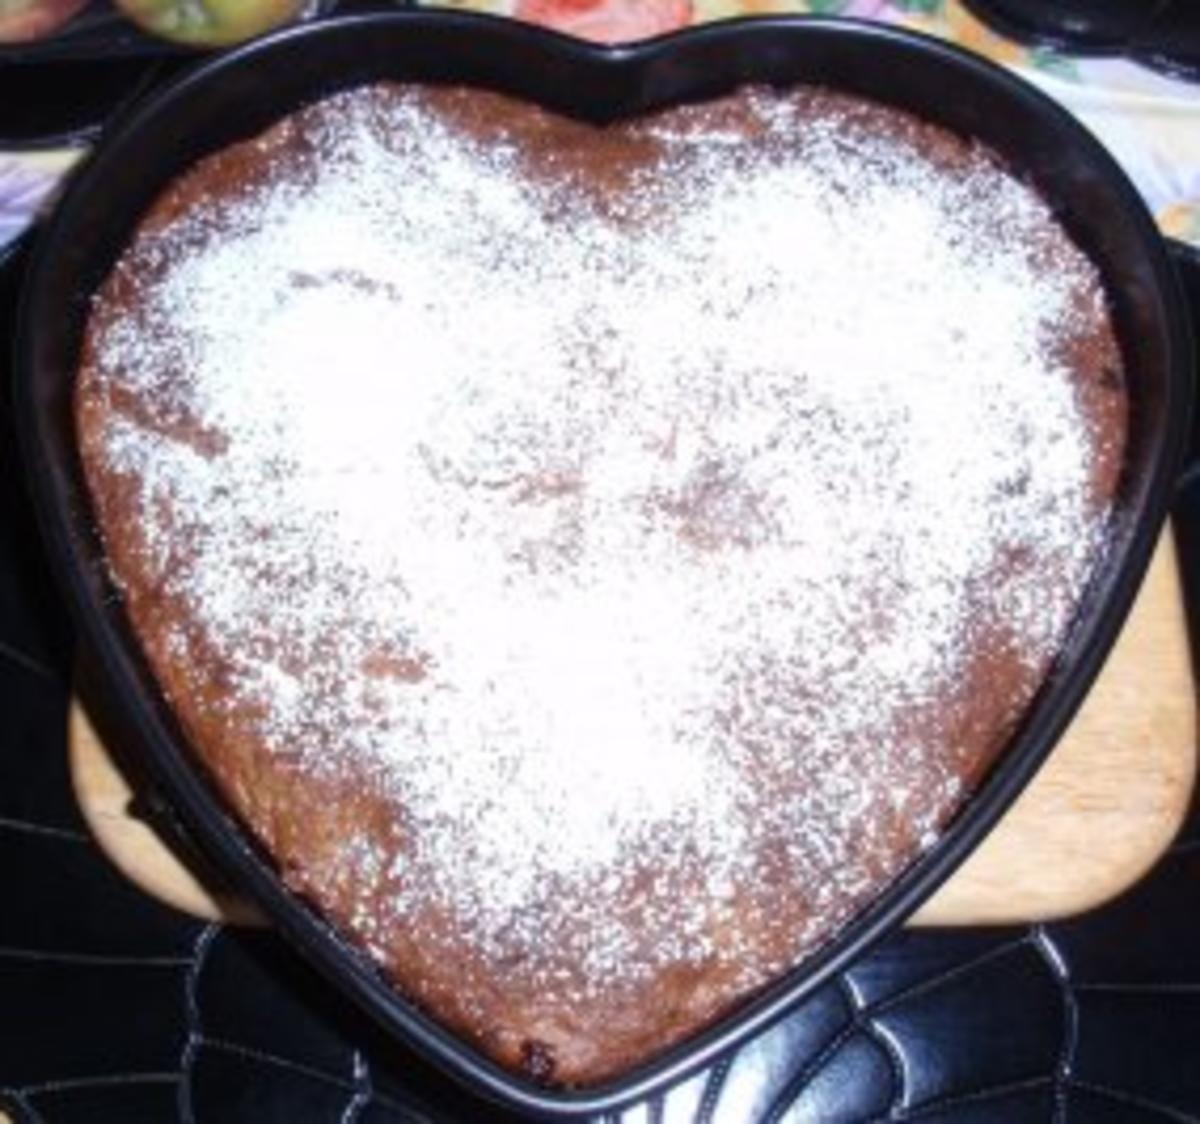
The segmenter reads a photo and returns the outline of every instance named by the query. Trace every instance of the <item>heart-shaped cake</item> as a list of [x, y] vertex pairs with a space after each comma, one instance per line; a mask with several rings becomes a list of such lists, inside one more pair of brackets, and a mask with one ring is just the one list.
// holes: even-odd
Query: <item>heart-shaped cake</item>
[[1102, 546], [1125, 444], [1127, 402], [1121, 358], [1098, 275], [1036, 194], [985, 148], [894, 109], [819, 88], [754, 89], [600, 128], [483, 90], [379, 84], [339, 93], [199, 162], [159, 197], [94, 301], [75, 397], [81, 454], [112, 573], [150, 665], [200, 760], [292, 887], [374, 960], [403, 994], [506, 1066], [551, 1084], [588, 1085], [619, 1074], [716, 1019], [816, 950], [929, 847], [1003, 748], [1060, 650]]

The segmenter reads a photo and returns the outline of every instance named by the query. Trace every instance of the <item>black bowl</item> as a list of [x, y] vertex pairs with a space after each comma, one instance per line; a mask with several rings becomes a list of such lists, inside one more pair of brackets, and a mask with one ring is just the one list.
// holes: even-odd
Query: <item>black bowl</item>
[[[145, 101], [114, 125], [74, 180], [40, 238], [24, 298], [20, 324], [17, 398], [25, 461], [52, 562], [106, 686], [151, 774], [204, 850], [335, 983], [389, 1028], [477, 1090], [520, 1109], [561, 1115], [608, 1110], [679, 1078], [768, 1025], [898, 923], [938, 886], [986, 833], [1035, 771], [1080, 702], [1123, 623], [1164, 519], [1186, 428], [1191, 372], [1185, 316], [1163, 243], [1137, 194], [1104, 149], [1064, 111], [1009, 73], [940, 42], [876, 25], [779, 17], [718, 24], [624, 48], [599, 48], [516, 23], [460, 14], [396, 13], [299, 26], [205, 63]], [[195, 761], [149, 673], [106, 572], [73, 438], [71, 394], [90, 296], [110, 269], [141, 215], [169, 179], [207, 152], [253, 134], [300, 104], [336, 89], [381, 78], [471, 84], [506, 91], [571, 115], [601, 121], [721, 94], [743, 83], [821, 83], [896, 105], [991, 145], [1041, 191], [1104, 274], [1127, 361], [1132, 402], [1131, 437], [1110, 547], [1089, 588], [1064, 650], [1007, 751], [937, 844], [821, 950], [730, 1017], [619, 1080], [582, 1091], [549, 1091], [504, 1071], [415, 1009], [385, 983], [374, 968], [283, 886], [269, 861], [226, 810]]]

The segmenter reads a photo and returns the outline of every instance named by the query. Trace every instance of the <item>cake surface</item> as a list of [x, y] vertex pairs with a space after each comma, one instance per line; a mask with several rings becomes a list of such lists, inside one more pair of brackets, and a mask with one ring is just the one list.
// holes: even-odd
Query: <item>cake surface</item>
[[200, 761], [294, 889], [375, 960], [401, 992], [503, 1064], [545, 1082], [587, 1085], [619, 1074], [719, 1017], [822, 945], [929, 846], [1002, 750], [1056, 657], [1100, 552], [1123, 457], [1127, 406], [1121, 358], [1098, 275], [1039, 198], [986, 150], [894, 109], [820, 89], [754, 90], [598, 129], [483, 90], [382, 85], [339, 93], [197, 163], [155, 202], [93, 303], [75, 396], [80, 451], [111, 570], [147, 659]]

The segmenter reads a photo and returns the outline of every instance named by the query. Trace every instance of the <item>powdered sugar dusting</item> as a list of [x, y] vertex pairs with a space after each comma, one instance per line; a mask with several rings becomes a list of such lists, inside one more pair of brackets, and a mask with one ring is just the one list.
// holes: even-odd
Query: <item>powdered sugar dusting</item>
[[[236, 697], [262, 703], [255, 731], [318, 776], [356, 770], [404, 810], [411, 844], [361, 859], [363, 840], [346, 840], [348, 862], [369, 863], [357, 935], [382, 950], [391, 924], [414, 924], [432, 904], [479, 953], [573, 996], [639, 978], [672, 961], [744, 960], [750, 986], [822, 938], [935, 832], [961, 797], [960, 772], [980, 737], [959, 688], [982, 656], [1025, 667], [998, 720], [1017, 717], [1062, 638], [1099, 543], [1104, 516], [1091, 494], [1093, 446], [1061, 348], [1101, 300], [1092, 267], [1059, 236], [1050, 270], [1028, 248], [1045, 243], [1046, 207], [981, 154], [940, 170], [901, 136], [888, 139], [781, 94], [747, 93], [755, 133], [668, 115], [636, 127], [643, 153], [618, 195], [593, 193], [564, 173], [528, 175], [528, 153], [502, 131], [479, 140], [421, 92], [369, 90], [333, 97], [300, 119], [311, 152], [236, 199], [205, 203], [142, 239], [125, 269], [145, 269], [139, 314], [107, 320], [96, 341], [96, 379], [156, 403], [157, 421], [115, 410], [104, 440], [111, 467], [137, 481], [151, 578], [184, 601], [233, 676]], [[807, 902], [753, 959], [744, 943], [775, 925], [763, 885], [795, 887]]]

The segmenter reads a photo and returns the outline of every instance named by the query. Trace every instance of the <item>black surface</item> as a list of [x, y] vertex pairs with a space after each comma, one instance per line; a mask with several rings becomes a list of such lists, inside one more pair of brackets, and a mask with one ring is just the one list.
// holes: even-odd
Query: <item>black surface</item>
[[1137, 60], [1173, 75], [1193, 80], [1200, 80], [1200, 7], [1192, 0], [1185, 3], [1177, 3], [1171, 18], [1157, 20], [1128, 45], [1127, 50]]
[[[189, 921], [141, 896], [110, 869], [84, 834], [65, 779], [65, 715], [73, 642], [50, 584], [12, 456], [11, 414], [0, 404], [0, 806], [0, 1101], [18, 1121], [236, 1124], [500, 1120], [496, 1110], [468, 1099], [415, 1058], [382, 1038], [272, 935], [241, 933]], [[1070, 1122], [1200, 1121], [1200, 809], [1176, 845], [1149, 878], [1115, 904], [1077, 921], [1043, 927], [898, 933], [814, 996], [782, 1024], [630, 1120], [778, 1121]], [[1184, 477], [1175, 520], [1185, 559], [1200, 547], [1200, 472]], [[22, 262], [0, 268], [0, 368], [7, 358], [15, 286]], [[1200, 269], [1184, 266], [1194, 306], [1200, 314]], [[1194, 593], [1200, 552], [1184, 564]]]
[[962, 0], [971, 11], [1005, 35], [1029, 43], [1042, 44], [1075, 54], [1124, 55], [1173, 75], [1194, 80], [1200, 79], [1200, 7], [1195, 0]]
[[1172, 9], [1179, 7], [1168, 0], [1026, 0], [966, 0], [967, 7], [1011, 37], [1039, 41], [1077, 50], [1116, 53], [1158, 21], [1168, 18]]
[[112, 58], [70, 62], [49, 62], [34, 66], [5, 65], [0, 60], [0, 149], [41, 148], [83, 143], [93, 138], [111, 115], [140, 94], [161, 76], [167, 64], [147, 59]]

